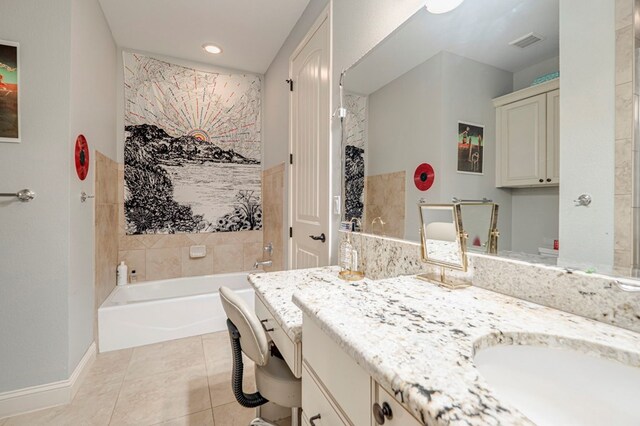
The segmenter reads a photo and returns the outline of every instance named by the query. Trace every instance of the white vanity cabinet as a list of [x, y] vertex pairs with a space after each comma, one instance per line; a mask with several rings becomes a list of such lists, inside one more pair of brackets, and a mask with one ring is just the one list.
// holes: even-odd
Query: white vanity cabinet
[[505, 187], [557, 186], [559, 182], [559, 79], [531, 87], [497, 98], [493, 101], [496, 108], [496, 187]]
[[[417, 426], [422, 424], [386, 390], [374, 381], [366, 371], [308, 317], [304, 315], [303, 324], [303, 336], [302, 401], [302, 414], [303, 424], [313, 426], [355, 425], [374, 426], [380, 424], [393, 425]], [[379, 421], [374, 414], [374, 410], [378, 411]]]
[[295, 376], [300, 378], [302, 371], [302, 351], [300, 342], [294, 342], [285, 332], [272, 315], [264, 301], [256, 294], [255, 299], [255, 311], [256, 315], [261, 322], [268, 335], [275, 344], [282, 355], [285, 361]]

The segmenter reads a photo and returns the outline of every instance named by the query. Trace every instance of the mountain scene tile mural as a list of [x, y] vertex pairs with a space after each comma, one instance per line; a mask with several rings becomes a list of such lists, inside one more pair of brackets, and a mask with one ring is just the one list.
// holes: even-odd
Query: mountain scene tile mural
[[215, 232], [229, 232], [262, 229], [261, 182], [261, 129], [260, 118], [261, 82], [258, 76], [246, 74], [222, 74], [200, 71], [172, 64], [137, 54], [124, 53], [125, 77], [125, 214], [127, 234]]
[[347, 113], [344, 124], [345, 144], [345, 220], [350, 220], [356, 218], [362, 220], [364, 215], [365, 157], [367, 116], [367, 97], [349, 93], [345, 95], [345, 105], [347, 109]]

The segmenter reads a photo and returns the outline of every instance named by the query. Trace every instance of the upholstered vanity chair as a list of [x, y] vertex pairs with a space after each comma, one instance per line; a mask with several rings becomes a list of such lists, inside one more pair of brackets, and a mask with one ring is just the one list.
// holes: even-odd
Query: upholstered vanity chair
[[[269, 338], [258, 318], [242, 299], [227, 287], [220, 287], [221, 301], [227, 317], [227, 324], [231, 340], [233, 361], [232, 382], [233, 393], [238, 403], [245, 407], [256, 408], [270, 401], [282, 407], [297, 408], [301, 406], [301, 380], [295, 377]], [[255, 376], [257, 392], [252, 394], [245, 394], [242, 387], [243, 375], [243, 367], [242, 351], [249, 358], [255, 362]], [[270, 425], [260, 418], [256, 418], [250, 425]], [[297, 424], [297, 419], [292, 418], [293, 424]], [[296, 418], [299, 410], [293, 410]]]

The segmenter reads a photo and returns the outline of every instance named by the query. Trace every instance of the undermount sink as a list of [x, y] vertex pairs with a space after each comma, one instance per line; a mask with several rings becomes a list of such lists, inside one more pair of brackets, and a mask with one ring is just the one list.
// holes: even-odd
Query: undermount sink
[[610, 360], [572, 350], [546, 347], [508, 345], [510, 346], [495, 346], [480, 350], [475, 356], [474, 361], [482, 376], [498, 398], [516, 408], [538, 425], [640, 425], [640, 369]]

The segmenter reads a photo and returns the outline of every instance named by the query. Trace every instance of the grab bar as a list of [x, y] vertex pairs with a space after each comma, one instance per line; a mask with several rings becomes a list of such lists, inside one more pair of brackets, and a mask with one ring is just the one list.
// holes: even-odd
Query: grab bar
[[0, 193], [0, 197], [14, 197], [18, 198], [21, 202], [28, 202], [34, 199], [36, 195], [36, 193], [28, 189], [23, 189], [15, 193]]

